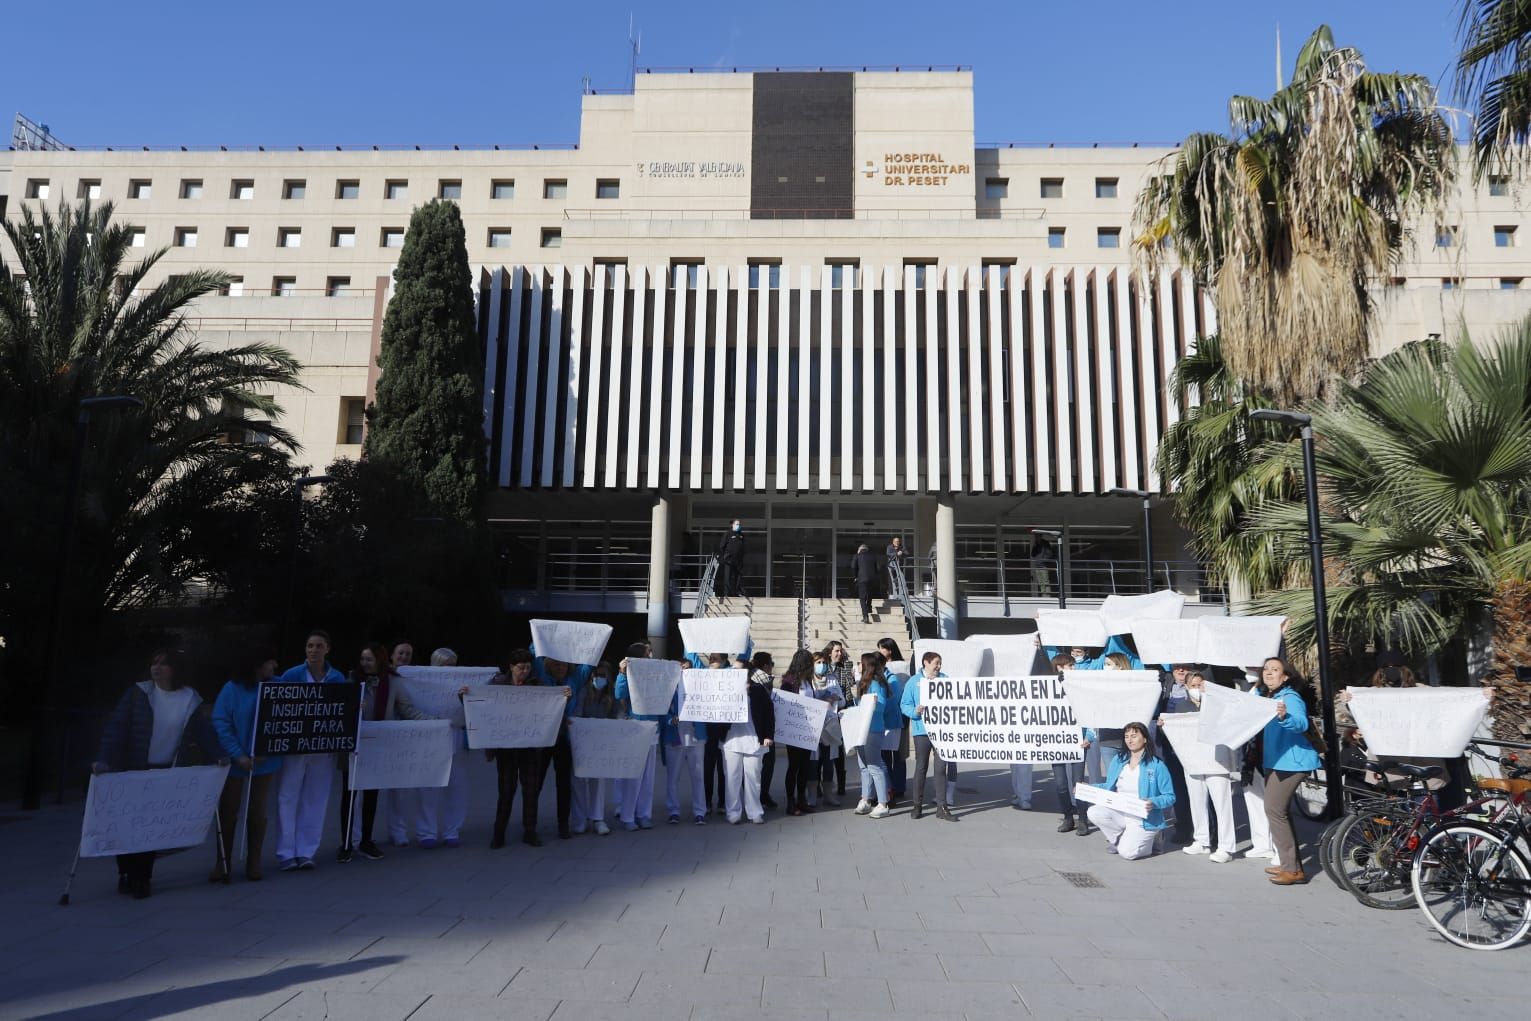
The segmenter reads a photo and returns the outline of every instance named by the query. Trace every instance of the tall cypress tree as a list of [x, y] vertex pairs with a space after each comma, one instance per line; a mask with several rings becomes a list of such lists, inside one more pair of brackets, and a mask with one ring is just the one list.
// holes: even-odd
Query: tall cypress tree
[[472, 527], [479, 519], [486, 483], [482, 388], [482, 360], [475, 326], [471, 276], [462, 220], [456, 203], [434, 199], [413, 212], [394, 277], [394, 295], [387, 308], [382, 331], [379, 358], [380, 371], [375, 402], [369, 409], [365, 453], [367, 459], [413, 485], [429, 512]]

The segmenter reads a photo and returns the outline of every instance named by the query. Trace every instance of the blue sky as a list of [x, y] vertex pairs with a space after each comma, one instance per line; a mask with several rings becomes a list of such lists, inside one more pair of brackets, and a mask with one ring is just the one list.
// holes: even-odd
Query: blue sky
[[978, 141], [1162, 142], [1226, 124], [1226, 98], [1233, 93], [1269, 94], [1274, 85], [1277, 22], [1287, 63], [1316, 24], [1330, 22], [1340, 43], [1360, 47], [1373, 69], [1418, 71], [1442, 81], [1455, 55], [1456, 0], [1419, 0], [1239, 3], [1188, 0], [1080, 3], [990, 0], [986, 3], [775, 0], [769, 3], [502, 2], [441, 4], [269, 0], [260, 4], [86, 1], [60, 7], [34, 3], [11, 5], [0, 67], [0, 117], [18, 110], [49, 124], [62, 139], [80, 145], [490, 144], [576, 141], [582, 76], [598, 88], [626, 86], [628, 13], [643, 32], [642, 65], [677, 67], [962, 63], [974, 67]]

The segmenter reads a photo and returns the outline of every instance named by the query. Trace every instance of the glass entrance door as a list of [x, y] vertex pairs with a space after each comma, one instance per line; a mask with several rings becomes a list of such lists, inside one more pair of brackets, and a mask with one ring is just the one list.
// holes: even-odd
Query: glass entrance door
[[788, 526], [773, 525], [771, 529], [771, 564], [768, 594], [775, 597], [821, 598], [832, 594], [832, 557], [834, 529], [827, 527]]

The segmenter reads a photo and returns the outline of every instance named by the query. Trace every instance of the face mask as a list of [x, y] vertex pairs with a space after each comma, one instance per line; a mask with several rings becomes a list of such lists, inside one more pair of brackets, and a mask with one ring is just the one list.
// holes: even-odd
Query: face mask
[[732, 527], [732, 531], [735, 533], [739, 533], [742, 532], [742, 524], [735, 523]]
[[821, 662], [815, 664], [814, 671], [817, 676], [825, 676], [828, 672], [828, 664]]
[[1192, 702], [1199, 704], [1202, 700], [1202, 689], [1187, 689], [1187, 695]]
[[1074, 652], [1072, 655], [1072, 659], [1076, 664], [1084, 662], [1086, 657], [1083, 652]]
[[592, 683], [595, 689], [599, 691], [603, 689], [607, 686], [608, 680], [605, 676], [597, 676], [593, 678]]

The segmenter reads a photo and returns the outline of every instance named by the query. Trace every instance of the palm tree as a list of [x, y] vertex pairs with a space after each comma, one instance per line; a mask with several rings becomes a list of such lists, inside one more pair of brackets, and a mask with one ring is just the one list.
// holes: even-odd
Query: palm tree
[[1454, 178], [1456, 157], [1449, 125], [1439, 111], [1435, 88], [1423, 75], [1369, 72], [1359, 50], [1335, 46], [1330, 28], [1321, 25], [1300, 49], [1292, 81], [1268, 99], [1236, 96], [1229, 101], [1230, 133], [1193, 133], [1161, 164], [1137, 197], [1135, 248], [1150, 271], [1169, 247], [1214, 295], [1227, 366], [1235, 377], [1286, 402], [1320, 393], [1331, 378], [1352, 373], [1368, 355], [1371, 307], [1366, 284], [1400, 256], [1411, 216], [1442, 203]]
[[[130, 228], [113, 222], [111, 204], [60, 205], [55, 215], [23, 206], [18, 220], [4, 224], [16, 263], [0, 260], [0, 521], [0, 561], [7, 568], [0, 589], [0, 635], [4, 635], [9, 676], [35, 715], [42, 702], [52, 594], [63, 591], [76, 655], [89, 648], [100, 613], [178, 599], [191, 579], [218, 574], [221, 547], [214, 529], [222, 505], [246, 486], [285, 471], [294, 439], [273, 421], [280, 412], [271, 391], [299, 385], [299, 365], [287, 351], [265, 344], [213, 348], [198, 343], [185, 317], [189, 304], [225, 283], [220, 274], [193, 271], [148, 288], [145, 283], [164, 252], [160, 250], [129, 266]], [[59, 578], [57, 557], [70, 507], [66, 506], [67, 476], [75, 452], [77, 411], [86, 396], [129, 394], [144, 402], [141, 410], [96, 416], [84, 456], [71, 576]]]
[[[1496, 646], [1523, 635], [1530, 608], [1518, 594], [1531, 578], [1531, 322], [1530, 318], [1482, 348], [1465, 335], [1455, 344], [1427, 340], [1406, 346], [1369, 365], [1359, 383], [1341, 383], [1327, 400], [1310, 405], [1316, 434], [1331, 629], [1338, 639], [1435, 654], [1461, 636], [1485, 635], [1494, 627]], [[1305, 505], [1296, 494], [1289, 500], [1264, 504], [1251, 515], [1251, 532], [1269, 542], [1277, 569], [1300, 583], [1309, 580]], [[1311, 591], [1303, 584], [1258, 595], [1255, 606], [1291, 617], [1290, 639], [1300, 647], [1312, 642], [1314, 624]], [[1273, 453], [1273, 463], [1294, 470], [1300, 462], [1293, 444]]]
[[1461, 20], [1462, 49], [1457, 62], [1457, 88], [1464, 105], [1475, 107], [1473, 143], [1475, 173], [1480, 177], [1494, 167], [1507, 167], [1523, 161], [1531, 128], [1531, 5], [1521, 0], [1463, 0]]

